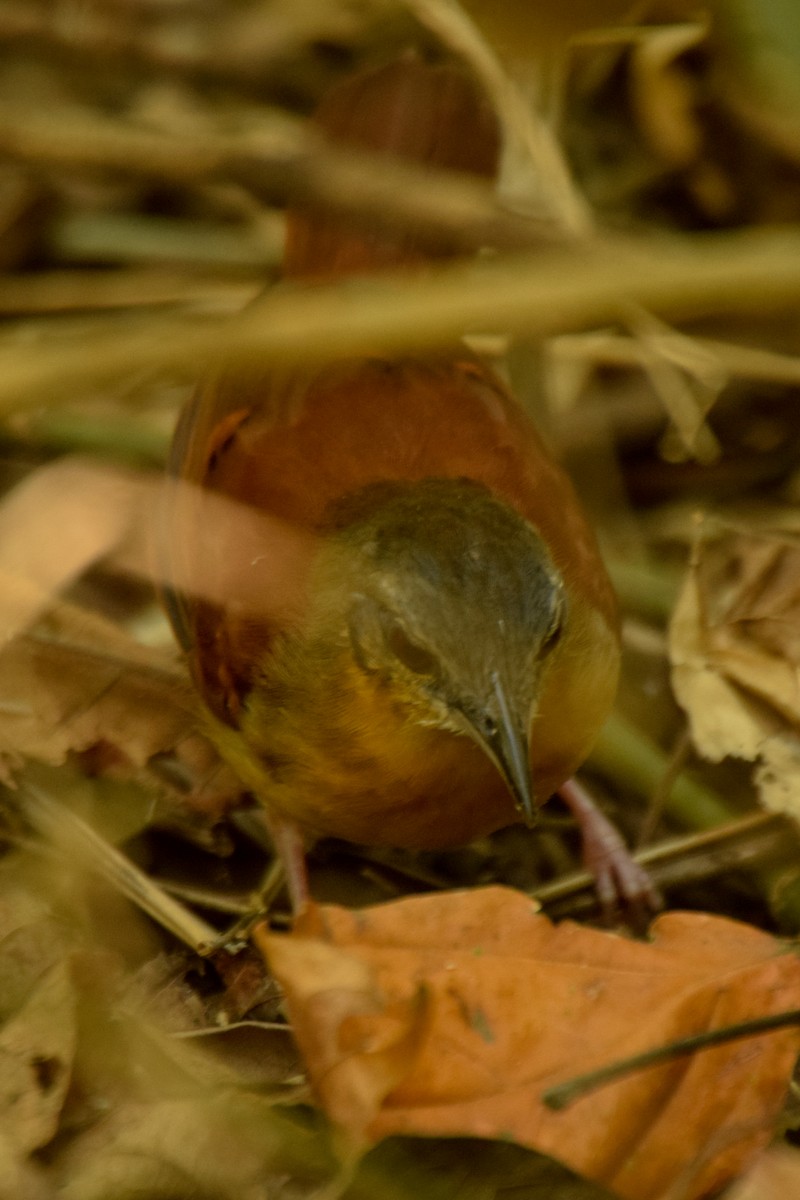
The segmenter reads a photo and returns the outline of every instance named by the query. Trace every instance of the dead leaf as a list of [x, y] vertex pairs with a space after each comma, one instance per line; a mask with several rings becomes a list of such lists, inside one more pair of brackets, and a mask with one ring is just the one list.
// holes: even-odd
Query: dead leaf
[[544, 1107], [540, 1096], [549, 1085], [682, 1036], [799, 1006], [800, 964], [772, 938], [748, 926], [700, 914], [667, 914], [654, 924], [651, 945], [545, 919], [526, 896], [500, 887], [410, 900], [355, 913], [330, 906], [314, 911], [291, 936], [259, 933], [260, 944], [284, 989], [294, 1030], [321, 1103], [328, 1115], [360, 1146], [395, 1133], [510, 1138], [552, 1156], [631, 1200], [656, 1200], [680, 1173], [686, 1198], [705, 1195], [739, 1173], [766, 1142], [788, 1085], [800, 1040], [794, 1029], [721, 1047], [639, 1073], [555, 1113]]
[[23, 756], [60, 765], [71, 751], [82, 752], [102, 742], [117, 749], [125, 762], [143, 767], [153, 755], [172, 748], [194, 729], [196, 722], [188, 681], [177, 671], [168, 671], [164, 656], [152, 652], [149, 666], [131, 638], [126, 653], [120, 653], [121, 631], [111, 625], [105, 648], [96, 636], [92, 645], [61, 642], [57, 637], [19, 637], [0, 654], [0, 756], [13, 765]]
[[[152, 582], [155, 573], [152, 549], [164, 511], [165, 483], [161, 476], [101, 466], [78, 458], [64, 458], [32, 474], [0, 501], [0, 779], [11, 785], [25, 759], [60, 766], [71, 756], [81, 755], [84, 771], [137, 781], [149, 806], [149, 820], [172, 827], [204, 846], [214, 839], [210, 831], [241, 797], [241, 786], [202, 737], [198, 702], [177, 649], [161, 650], [140, 644], [129, 630], [114, 621], [59, 598], [59, 593], [99, 561], [112, 562], [136, 579]], [[207, 515], [223, 533], [247, 528], [246, 513], [209, 500]]]
[[[151, 977], [149, 988], [141, 975], [132, 976], [127, 965], [153, 953], [152, 945], [132, 944], [132, 926], [140, 924], [134, 910], [118, 902], [118, 896], [89, 881], [77, 860], [55, 866], [39, 854], [9, 853], [0, 865], [0, 1139], [0, 1200], [41, 1200], [55, 1194], [77, 1200], [122, 1195], [199, 1195], [244, 1200], [278, 1194], [277, 1181], [287, 1175], [320, 1183], [335, 1174], [336, 1163], [319, 1128], [310, 1128], [275, 1110], [274, 1103], [224, 1053], [208, 1054], [201, 1043], [171, 1036], [152, 1015], [168, 987], [180, 987], [182, 971]], [[112, 919], [111, 951], [100, 948], [107, 931], [98, 927], [97, 910], [102, 905], [99, 920]]]
[[269, 1166], [269, 1109], [264, 1103], [261, 1146], [253, 1128], [256, 1105], [238, 1103], [231, 1095], [216, 1097], [199, 1092], [197, 1096], [125, 1105], [75, 1145], [65, 1164], [70, 1179], [62, 1194], [65, 1200], [104, 1200], [113, 1195], [208, 1196], [220, 1200], [263, 1200]]
[[15, 858], [5, 857], [0, 868], [0, 977], [2, 984], [0, 991], [0, 1023], [12, 1018], [29, 996], [38, 980], [59, 962], [62, 954], [64, 933], [53, 922], [46, 899], [38, 887], [31, 887], [26, 873], [21, 873]]
[[127, 556], [144, 572], [143, 532], [162, 482], [137, 473], [103, 467], [77, 459], [63, 459], [32, 474], [0, 502], [0, 771], [8, 782], [12, 772], [26, 757], [61, 765], [69, 754], [106, 746], [131, 770], [145, 766], [153, 756], [171, 750], [195, 731], [196, 717], [188, 679], [174, 656], [138, 644], [129, 632], [110, 620], [57, 599], [57, 593], [114, 550], [127, 545]]
[[0, 1031], [0, 1109], [3, 1131], [18, 1151], [29, 1153], [46, 1145], [56, 1133], [70, 1081], [77, 1037], [76, 998], [68, 960], [61, 960], [40, 980], [26, 1004]]
[[213, 827], [241, 800], [242, 787], [199, 732], [195, 701], [187, 677], [172, 656], [144, 647], [114, 623], [60, 604], [34, 631], [19, 636], [0, 652], [0, 777], [15, 785], [25, 759], [60, 767], [77, 754], [84, 772], [119, 782], [132, 781], [140, 790], [139, 803], [129, 802], [119, 835], [129, 837], [148, 824], [167, 825], [201, 845], [213, 844]]
[[800, 613], [800, 542], [788, 535], [739, 532], [709, 524], [700, 528], [685, 585], [674, 612], [670, 629], [670, 652], [674, 693], [689, 717], [691, 734], [700, 755], [715, 762], [731, 755], [758, 764], [754, 778], [764, 805], [800, 818]]
[[0, 1200], [52, 1200], [54, 1194], [44, 1178], [41, 1168], [25, 1160], [14, 1145], [11, 1139], [4, 1131], [0, 1131]]

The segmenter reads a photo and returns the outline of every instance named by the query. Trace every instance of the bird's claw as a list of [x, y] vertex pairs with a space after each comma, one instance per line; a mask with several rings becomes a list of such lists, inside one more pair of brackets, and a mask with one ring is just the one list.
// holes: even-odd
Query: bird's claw
[[583, 861], [586, 868], [593, 876], [599, 904], [605, 918], [609, 919], [622, 910], [637, 929], [646, 926], [648, 917], [663, 907], [663, 900], [659, 891], [645, 868], [635, 861], [617, 829], [596, 805], [589, 794], [572, 779], [562, 787], [559, 793], [572, 812], [581, 828], [583, 847]]

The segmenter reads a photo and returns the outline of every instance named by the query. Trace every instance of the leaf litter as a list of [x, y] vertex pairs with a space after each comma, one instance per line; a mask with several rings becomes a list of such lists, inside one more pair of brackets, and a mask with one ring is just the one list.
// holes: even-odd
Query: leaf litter
[[[494, 1196], [511, 1187], [533, 1195], [599, 1197], [610, 1193], [545, 1157], [551, 1153], [623, 1195], [685, 1200], [734, 1177], [776, 1130], [797, 1047], [791, 1030], [716, 1049], [616, 1084], [557, 1116], [541, 1111], [539, 1085], [678, 1035], [796, 1004], [796, 960], [772, 935], [778, 911], [750, 878], [699, 891], [675, 886], [671, 900], [748, 919], [673, 913], [657, 922], [648, 945], [545, 921], [523, 896], [484, 890], [396, 903], [363, 913], [325, 906], [291, 937], [271, 934], [268, 947], [305, 1060], [297, 1059], [271, 978], [237, 940], [204, 958], [175, 946], [60, 841], [35, 842], [20, 799], [42, 785], [80, 819], [152, 874], [155, 894], [179, 877], [188, 838], [204, 922], [222, 893], [254, 887], [253, 842], [231, 818], [240, 790], [202, 739], [188, 682], [141, 581], [157, 571], [143, 535], [160, 484], [120, 433], [129, 417], [149, 467], [195, 370], [218, 346], [244, 353], [262, 342], [276, 358], [359, 349], [376, 336], [397, 347], [503, 319], [509, 330], [583, 339], [580, 355], [545, 384], [540, 416], [567, 458], [573, 441], [551, 420], [560, 389], [594, 464], [570, 464], [603, 528], [610, 562], [636, 565], [640, 591], [625, 594], [629, 659], [621, 700], [666, 747], [682, 721], [667, 688], [657, 581], [645, 597], [651, 564], [676, 566], [694, 532], [686, 509], [725, 507], [726, 498], [793, 503], [796, 347], [786, 302], [797, 298], [796, 239], [769, 222], [797, 223], [800, 189], [785, 84], [760, 72], [764, 42], [741, 35], [749, 0], [717, 4], [711, 20], [686, 4], [657, 5], [626, 26], [628, 4], [537, 12], [536, 39], [509, 6], [469, 5], [478, 34], [436, 0], [413, 4], [416, 17], [477, 64], [542, 173], [538, 201], [558, 250], [490, 265], [481, 290], [468, 271], [365, 295], [269, 298], [238, 326], [227, 322], [274, 268], [281, 216], [271, 201], [304, 192], [313, 204], [320, 177], [296, 168], [306, 151], [299, 117], [349, 61], [408, 41], [409, 15], [380, 0], [356, 8], [331, 3], [258, 7], [95, 6], [78, 25], [52, 22], [44, 4], [12, 4], [0, 38], [0, 266], [4, 272], [2, 505], [0, 509], [0, 756], [6, 853], [0, 865], [0, 1196], [275, 1196], [311, 1192], [337, 1178], [343, 1195]], [[738, 756], [756, 764], [755, 784], [765, 804], [797, 814], [796, 551], [788, 519], [768, 534], [740, 522], [699, 545], [671, 626], [672, 678], [700, 756], [690, 766], [739, 813], [752, 794], [747, 774], [702, 764]], [[412, 880], [507, 879], [528, 888], [576, 864], [568, 843], [545, 827], [534, 849], [511, 831], [457, 856], [414, 864], [362, 857], [358, 887], [334, 848], [315, 854], [313, 879], [336, 898], [403, 896]], [[638, 809], [660, 781], [627, 762], [610, 782], [596, 759], [597, 781], [634, 835]], [[495, 229], [500, 246], [540, 247], [542, 230], [495, 211], [488, 196], [470, 196], [471, 230]], [[297, 1099], [311, 1100], [306, 1068], [318, 1100], [361, 1147], [383, 1138], [346, 1182], [337, 1137]], [[605, 260], [560, 242], [610, 225], [648, 231], [637, 251], [610, 243]], [[532, 117], [507, 88], [509, 30], [541, 105]], [[217, 175], [188, 161], [210, 146], [240, 154], [248, 137], [248, 171]], [[663, 254], [663, 233], [739, 229], [722, 251], [701, 239]], [[265, 169], [284, 155], [284, 183], [269, 193], [253, 172], [253, 131], [261, 133]], [[356, 180], [342, 204], [369, 209], [369, 176], [329, 159], [331, 178]], [[761, 1160], [755, 1188], [793, 1177], [794, 1151]], [[619, 278], [644, 289], [656, 312], [618, 305]], [[52, 457], [69, 440], [103, 450], [105, 458]], [[649, 512], [619, 511], [625, 486], [635, 498], [645, 478]], [[239, 586], [222, 573], [202, 580], [211, 595]], [[560, 84], [539, 60], [542, 44], [559, 60]], [[517, 196], [530, 186], [530, 163], [506, 187]], [[781, 58], [796, 72], [788, 36], [771, 47]], [[381, 202], [401, 221], [405, 189]], [[616, 509], [602, 499], [613, 476]]]

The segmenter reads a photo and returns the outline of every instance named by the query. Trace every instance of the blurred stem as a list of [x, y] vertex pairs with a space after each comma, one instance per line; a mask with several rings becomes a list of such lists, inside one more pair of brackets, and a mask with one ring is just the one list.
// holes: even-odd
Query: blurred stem
[[606, 563], [616, 592], [624, 612], [633, 612], [644, 618], [665, 623], [671, 615], [678, 593], [684, 571], [651, 563], [616, 560], [607, 556]]
[[673, 239], [606, 241], [572, 250], [540, 250], [480, 263], [451, 263], [422, 278], [397, 272], [344, 287], [335, 283], [312, 288], [274, 289], [233, 322], [202, 322], [160, 317], [138, 323], [136, 329], [97, 333], [87, 357], [86, 342], [37, 346], [35, 354], [12, 347], [2, 350], [3, 410], [99, 385], [128, 372], [192, 365], [200, 372], [221, 350], [233, 361], [255, 353], [264, 366], [322, 362], [341, 357], [433, 349], [462, 336], [465, 329], [545, 335], [577, 326], [616, 320], [625, 304], [635, 300], [673, 318], [688, 317], [700, 311], [741, 312], [779, 308], [800, 300], [800, 235], [793, 231], [766, 232]]
[[[264, 288], [263, 271], [233, 276], [210, 268], [206, 270], [144, 266], [139, 267], [32, 270], [4, 275], [0, 301], [0, 316], [43, 315], [91, 315], [97, 329], [98, 315], [120, 310], [161, 307], [190, 306], [214, 313], [238, 312]], [[43, 322], [37, 327], [43, 335]]]
[[56, 258], [67, 261], [116, 263], [147, 262], [173, 262], [230, 269], [275, 267], [280, 260], [283, 243], [282, 223], [276, 213], [272, 222], [252, 229], [226, 226], [209, 221], [185, 220], [129, 214], [92, 213], [69, 214], [53, 222], [49, 232], [50, 248]]
[[[653, 741], [616, 711], [606, 723], [589, 759], [589, 765], [619, 784], [649, 798], [657, 789], [670, 764], [669, 756]], [[741, 814], [730, 809], [715, 792], [682, 772], [675, 781], [665, 806], [667, 815], [688, 830], [705, 830], [734, 819]]]
[[7, 431], [12, 438], [20, 437], [28, 444], [40, 445], [50, 449], [94, 453], [159, 466], [164, 464], [170, 440], [170, 430], [155, 420], [126, 413], [90, 414], [68, 409], [51, 408], [28, 415], [19, 430], [12, 428]]

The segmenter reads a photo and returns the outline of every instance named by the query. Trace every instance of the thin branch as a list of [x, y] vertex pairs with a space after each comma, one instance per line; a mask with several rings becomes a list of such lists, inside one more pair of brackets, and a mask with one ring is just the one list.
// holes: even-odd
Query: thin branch
[[662, 1046], [616, 1062], [551, 1088], [542, 1094], [542, 1100], [547, 1107], [559, 1111], [587, 1094], [620, 1078], [652, 1066], [672, 1061], [709, 1048], [793, 1026], [800, 1025], [800, 1009], [757, 1018], [673, 1041]]
[[[758, 864], [786, 857], [787, 852], [796, 854], [797, 831], [790, 819], [782, 814], [759, 812], [700, 833], [694, 833], [664, 840], [639, 850], [633, 856], [636, 862], [645, 867], [658, 887], [671, 887], [710, 879], [735, 869], [752, 868]], [[533, 890], [532, 895], [547, 908], [549, 913], [560, 917], [595, 907], [594, 880], [589, 872], [581, 871], [560, 878]]]
[[21, 794], [25, 814], [40, 834], [57, 849], [81, 859], [163, 927], [199, 954], [208, 954], [219, 942], [218, 931], [175, 900], [78, 816], [46, 794], [39, 786], [27, 782], [22, 785]]
[[27, 163], [61, 168], [111, 170], [128, 175], [151, 176], [177, 184], [195, 185], [223, 180], [243, 185], [267, 203], [293, 206], [370, 224], [372, 228], [390, 230], [414, 228], [415, 236], [439, 249], [466, 250], [489, 244], [506, 250], [550, 242], [560, 236], [551, 223], [507, 212], [495, 202], [492, 185], [450, 172], [437, 172], [367, 153], [341, 149], [326, 143], [319, 133], [302, 121], [277, 113], [254, 134], [223, 137], [210, 132], [201, 137], [173, 137], [144, 130], [77, 108], [48, 114], [0, 103], [0, 152]]

